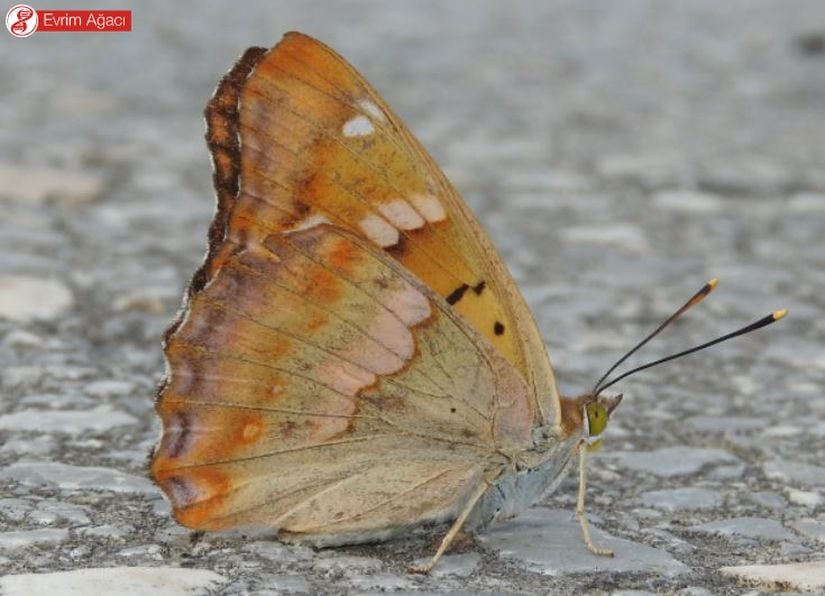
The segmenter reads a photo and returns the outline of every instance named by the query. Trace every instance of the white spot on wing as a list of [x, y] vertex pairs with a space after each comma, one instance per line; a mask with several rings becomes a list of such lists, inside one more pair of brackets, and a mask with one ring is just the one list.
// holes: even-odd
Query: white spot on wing
[[343, 134], [348, 137], [355, 137], [366, 136], [374, 133], [374, 127], [368, 118], [363, 115], [357, 115], [345, 122], [342, 128]]
[[424, 219], [411, 206], [408, 202], [402, 199], [396, 199], [386, 203], [380, 204], [377, 209], [396, 227], [403, 230], [412, 230], [422, 227], [425, 223]]
[[399, 237], [399, 231], [384, 219], [378, 215], [370, 214], [363, 218], [359, 224], [360, 228], [364, 232], [368, 239], [377, 245], [384, 248], [397, 244]]
[[438, 198], [431, 194], [415, 194], [410, 198], [410, 202], [414, 205], [417, 211], [422, 214], [427, 221], [432, 223], [444, 220], [447, 216], [445, 211]]
[[321, 214], [311, 214], [299, 222], [292, 228], [288, 231], [297, 231], [311, 228], [324, 223], [331, 223], [327, 217]]
[[428, 318], [431, 314], [430, 303], [426, 296], [425, 296], [411, 285], [405, 282], [403, 288], [392, 292], [387, 299], [385, 305], [391, 310], [407, 325], [411, 327]]
[[369, 99], [362, 99], [357, 102], [358, 106], [362, 109], [368, 114], [380, 122], [386, 122], [387, 118], [383, 111], [374, 102]]

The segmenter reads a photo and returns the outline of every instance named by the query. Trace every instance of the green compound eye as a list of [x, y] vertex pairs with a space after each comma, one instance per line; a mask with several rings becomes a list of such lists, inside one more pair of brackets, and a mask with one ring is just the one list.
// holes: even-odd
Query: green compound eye
[[600, 435], [606, 427], [608, 422], [608, 414], [606, 408], [601, 404], [597, 402], [591, 402], [586, 405], [586, 410], [589, 426], [589, 433], [591, 437]]

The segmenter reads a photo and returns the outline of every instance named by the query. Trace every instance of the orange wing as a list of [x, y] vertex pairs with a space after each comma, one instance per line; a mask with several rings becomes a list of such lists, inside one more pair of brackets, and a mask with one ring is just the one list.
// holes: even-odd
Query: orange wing
[[260, 243], [271, 234], [308, 228], [320, 223], [332, 223], [378, 245], [450, 303], [465, 320], [488, 339], [524, 377], [531, 392], [531, 414], [537, 425], [559, 420], [559, 400], [546, 351], [529, 309], [487, 236], [433, 160], [367, 82], [344, 59], [323, 44], [301, 33], [289, 33], [271, 50], [250, 48], [221, 82], [206, 109], [207, 138], [214, 162], [219, 208], [210, 230], [210, 253], [189, 290], [197, 294], [231, 256], [246, 247]]

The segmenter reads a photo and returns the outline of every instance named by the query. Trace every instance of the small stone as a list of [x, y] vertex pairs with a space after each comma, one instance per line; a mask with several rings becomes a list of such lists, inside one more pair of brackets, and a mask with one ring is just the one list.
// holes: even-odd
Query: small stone
[[683, 446], [659, 449], [649, 452], [617, 452], [603, 455], [603, 457], [613, 459], [619, 465], [630, 469], [653, 474], [660, 477], [671, 477], [697, 474], [706, 465], [729, 463], [736, 463], [740, 461], [733, 455], [720, 449], [712, 448], [699, 448]]
[[821, 493], [809, 491], [804, 491], [791, 488], [786, 488], [785, 491], [789, 502], [809, 508], [815, 508], [822, 504], [825, 499]]
[[720, 432], [743, 431], [754, 429], [761, 428], [769, 424], [768, 420], [759, 418], [747, 417], [723, 416], [696, 416], [689, 419], [690, 423], [699, 430]]
[[779, 549], [779, 553], [782, 558], [798, 557], [801, 555], [806, 555], [811, 553], [811, 549], [801, 543], [793, 542], [782, 542]]
[[26, 499], [16, 498], [4, 498], [0, 500], [0, 516], [9, 520], [17, 522], [23, 521], [28, 514], [34, 507], [34, 503]]
[[801, 484], [807, 486], [825, 486], [825, 467], [797, 462], [781, 460], [772, 460], [764, 463], [762, 467], [766, 477], [787, 483], [791, 482]]
[[489, 548], [498, 551], [498, 555], [528, 569], [545, 575], [558, 576], [580, 573], [593, 573], [599, 571], [633, 573], [653, 573], [664, 576], [674, 576], [688, 572], [689, 568], [675, 559], [665, 551], [611, 536], [591, 524], [592, 539], [597, 546], [614, 549], [617, 556], [610, 558], [596, 556], [589, 552], [582, 541], [579, 523], [570, 511], [548, 509], [543, 507], [533, 507], [513, 520], [493, 526], [477, 537]]
[[717, 466], [708, 472], [708, 478], [715, 480], [731, 480], [741, 478], [746, 470], [746, 466], [743, 464], [734, 464], [732, 465], [721, 465]]
[[643, 253], [649, 251], [649, 243], [642, 228], [634, 224], [626, 223], [615, 223], [596, 226], [572, 226], [560, 230], [560, 235], [563, 240], [569, 243], [580, 243], [604, 245], [625, 249], [633, 253]]
[[382, 572], [368, 575], [357, 575], [350, 577], [349, 581], [357, 590], [366, 590], [382, 592], [390, 592], [404, 590], [410, 590], [414, 588], [415, 584], [405, 577], [400, 576], [390, 573]]
[[244, 551], [255, 554], [262, 557], [273, 561], [284, 562], [290, 562], [305, 561], [314, 558], [314, 552], [308, 547], [297, 545], [287, 545], [273, 540], [267, 541], [257, 541], [250, 543], [244, 544]]
[[5, 444], [0, 447], [0, 452], [4, 452], [34, 456], [46, 455], [56, 450], [57, 442], [54, 436], [48, 435], [40, 435], [42, 436], [24, 437], [12, 437], [7, 440]]
[[298, 575], [276, 574], [261, 574], [259, 578], [261, 586], [266, 587], [250, 592], [256, 596], [281, 596], [284, 594], [303, 594], [315, 592], [312, 587], [305, 577]]
[[322, 558], [314, 562], [314, 567], [323, 573], [330, 575], [343, 574], [348, 576], [364, 574], [371, 574], [380, 570], [383, 568], [383, 563], [378, 559], [366, 557], [350, 556], [339, 556], [334, 554], [326, 558]]
[[657, 208], [670, 210], [670, 211], [694, 214], [700, 214], [715, 213], [721, 210], [723, 206], [723, 199], [718, 195], [711, 193], [682, 189], [676, 190], [668, 190], [657, 193], [654, 199], [654, 203]]
[[157, 544], [146, 544], [129, 547], [121, 550], [116, 554], [125, 557], [146, 557], [160, 560], [163, 558], [160, 556], [161, 546]]
[[753, 502], [762, 506], [774, 509], [779, 509], [786, 506], [786, 501], [780, 494], [772, 491], [758, 491], [760, 492], [748, 493], [746, 496]]
[[1, 373], [4, 387], [11, 388], [21, 386], [31, 386], [36, 384], [46, 375], [47, 371], [44, 367], [29, 365], [23, 365], [21, 366], [10, 366], [5, 368]]
[[25, 410], [5, 415], [0, 417], [0, 429], [6, 430], [51, 433], [78, 434], [87, 431], [102, 432], [120, 426], [139, 423], [136, 418], [126, 413], [117, 411], [108, 406], [101, 406], [87, 411], [79, 411], [63, 410], [57, 411]]
[[644, 504], [668, 511], [711, 509], [719, 507], [723, 502], [723, 496], [715, 491], [699, 488], [689, 488], [666, 489], [646, 492], [641, 495], [641, 500]]
[[80, 536], [104, 538], [114, 540], [122, 540], [133, 532], [134, 528], [127, 526], [118, 526], [107, 524], [104, 525], [80, 528], [77, 532]]
[[751, 517], [742, 517], [715, 521], [693, 526], [687, 529], [692, 532], [729, 537], [739, 536], [737, 537], [773, 540], [794, 540], [795, 536], [779, 522], [775, 520]]
[[6, 334], [4, 341], [5, 344], [13, 348], [37, 348], [42, 346], [44, 342], [42, 337], [22, 329], [15, 329]]
[[170, 305], [177, 304], [180, 299], [177, 288], [167, 287], [147, 287], [133, 290], [114, 299], [113, 304], [114, 309], [118, 311], [133, 311], [142, 312], [150, 314], [163, 314], [169, 311]]
[[794, 195], [788, 202], [785, 207], [788, 212], [803, 213], [808, 213], [825, 211], [825, 194], [812, 192], [802, 192]]
[[135, 384], [129, 381], [114, 379], [102, 379], [93, 381], [88, 384], [84, 387], [83, 392], [88, 395], [96, 398], [113, 397], [120, 397], [128, 395], [135, 391]]
[[102, 177], [91, 173], [12, 164], [0, 164], [0, 198], [18, 202], [39, 205], [49, 200], [69, 204], [77, 204], [91, 202], [98, 198], [103, 191], [105, 185]]
[[819, 542], [825, 543], [825, 523], [814, 519], [801, 519], [789, 523], [790, 526], [807, 538], [815, 540]]
[[682, 161], [677, 157], [655, 154], [617, 154], [607, 156], [597, 165], [598, 173], [602, 176], [609, 179], [616, 179], [639, 184], [646, 188], [658, 188], [679, 184], [684, 176]]
[[75, 504], [51, 500], [39, 501], [35, 510], [30, 514], [29, 518], [32, 522], [41, 523], [36, 516], [52, 516], [57, 520], [61, 520], [69, 523], [70, 527], [74, 527], [88, 525], [90, 522], [86, 508]]
[[115, 567], [111, 568], [94, 568], [39, 574], [10, 575], [0, 579], [0, 591], [6, 596], [29, 596], [33, 594], [104, 594], [108, 596], [128, 596], [138, 594], [156, 594], [161, 593], [165, 596], [189, 596], [216, 591], [217, 586], [226, 582], [226, 578], [212, 571], [201, 569], [138, 567]]
[[37, 320], [54, 320], [73, 305], [73, 296], [68, 287], [58, 281], [22, 275], [2, 275], [0, 279], [0, 318], [25, 323]]
[[825, 561], [810, 562], [770, 565], [757, 565], [726, 567], [718, 569], [722, 574], [735, 578], [745, 585], [772, 591], [816, 591], [825, 589]]
[[62, 542], [68, 539], [68, 529], [39, 529], [37, 530], [29, 530], [5, 532], [0, 533], [0, 550], [13, 550], [34, 545], [55, 544]]
[[98, 467], [86, 467], [74, 466], [57, 462], [21, 461], [13, 464], [0, 471], [0, 479], [5, 480], [9, 479], [17, 481], [26, 486], [55, 486], [68, 490], [83, 490], [90, 489], [109, 490], [115, 492], [129, 492], [151, 494], [156, 494], [159, 490], [147, 479], [131, 475], [114, 469]]
[[[447, 555], [440, 558], [436, 565], [429, 574], [430, 577], [438, 578], [451, 577], [469, 577], [476, 571], [481, 562], [481, 556], [477, 553], [463, 553], [465, 554]], [[412, 565], [425, 565], [431, 560], [430, 556], [412, 561]]]

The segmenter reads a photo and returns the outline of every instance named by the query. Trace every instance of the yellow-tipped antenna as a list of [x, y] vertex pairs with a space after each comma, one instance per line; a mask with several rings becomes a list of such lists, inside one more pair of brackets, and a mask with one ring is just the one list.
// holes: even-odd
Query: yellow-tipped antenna
[[625, 378], [637, 372], [657, 365], [704, 349], [728, 340], [754, 331], [771, 324], [785, 317], [788, 313], [788, 309], [780, 309], [746, 326], [707, 342], [694, 347], [635, 368], [624, 373], [615, 379], [601, 387], [600, 391], [605, 389]]
[[718, 285], [719, 279], [715, 277], [710, 280], [683, 305], [640, 342], [621, 357], [599, 380], [594, 387], [592, 394], [595, 398], [603, 388], [602, 383], [608, 378], [610, 374], [632, 355], [688, 310], [702, 301]]

